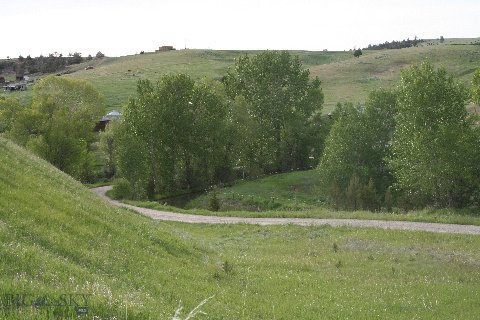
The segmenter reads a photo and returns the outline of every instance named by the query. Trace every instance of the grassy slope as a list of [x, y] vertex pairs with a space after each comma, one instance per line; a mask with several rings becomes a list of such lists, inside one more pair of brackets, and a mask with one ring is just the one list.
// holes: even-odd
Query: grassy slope
[[312, 75], [319, 76], [323, 81], [323, 86], [326, 97], [326, 104], [327, 110], [334, 102], [362, 102], [370, 90], [381, 87], [392, 87], [398, 84], [400, 77], [401, 70], [413, 64], [419, 63], [425, 59], [429, 59], [436, 67], [443, 67], [455, 78], [461, 83], [469, 85], [474, 71], [479, 67], [480, 53], [480, 45], [469, 45], [473, 39], [450, 39], [441, 45], [438, 41], [430, 41], [435, 45], [428, 45], [424, 43], [417, 47], [394, 50], [370, 51], [365, 49], [363, 55], [359, 59], [353, 58], [344, 61], [316, 66], [310, 68]]
[[[207, 78], [212, 79], [219, 79], [227, 73], [229, 68], [234, 65], [235, 59], [245, 54], [257, 54], [257, 51], [224, 51], [202, 50], [180, 50], [168, 52], [153, 53], [106, 59], [104, 63], [91, 70], [81, 70], [68, 76], [90, 81], [103, 93], [110, 108], [121, 109], [123, 104], [127, 101], [129, 97], [135, 94], [136, 84], [139, 79], [158, 79], [162, 74], [171, 73], [185, 73], [190, 75], [195, 79]], [[291, 53], [298, 55], [307, 67], [349, 59], [351, 54], [343, 52], [311, 52], [300, 51]]]
[[[471, 80], [472, 72], [477, 68], [480, 57], [480, 45], [468, 45], [475, 39], [448, 39], [442, 44], [436, 41], [430, 41], [435, 44], [431, 46], [424, 44], [416, 48], [411, 48], [396, 50], [372, 51], [364, 50], [363, 56], [358, 59], [353, 57], [351, 52], [307, 52], [303, 51], [291, 52], [298, 55], [306, 67], [310, 68], [312, 75], [320, 78], [325, 95], [325, 112], [331, 111], [337, 102], [362, 102], [370, 90], [380, 87], [390, 87], [396, 85], [400, 77], [400, 70], [412, 64], [420, 62], [426, 58], [430, 59], [436, 66], [443, 66], [455, 77], [462, 82], [467, 83]], [[109, 107], [121, 109], [124, 102], [135, 93], [135, 87], [138, 79], [156, 79], [162, 74], [172, 72], [176, 73], [180, 72], [189, 74], [195, 78], [221, 78], [234, 63], [234, 59], [245, 53], [244, 51], [182, 50], [164, 53], [154, 53], [106, 59], [93, 70], [80, 70], [68, 76], [84, 79], [92, 82], [106, 97]]]
[[[402, 69], [428, 58], [437, 66], [443, 66], [460, 82], [468, 84], [475, 69], [479, 67], [480, 45], [469, 45], [478, 39], [447, 39], [442, 45], [436, 40], [429, 41], [435, 45], [422, 44], [416, 48], [375, 51], [364, 50], [360, 59], [354, 58], [351, 52], [318, 52], [292, 51], [293, 55], [298, 55], [305, 66], [311, 70], [311, 74], [320, 78], [325, 95], [324, 113], [330, 112], [337, 102], [348, 102], [361, 103], [371, 89], [382, 87], [392, 87], [398, 83]], [[121, 109], [130, 96], [135, 94], [136, 84], [139, 79], [157, 79], [164, 73], [188, 73], [194, 78], [220, 79], [234, 64], [234, 59], [246, 53], [255, 54], [259, 52], [250, 51], [178, 50], [170, 52], [154, 53], [96, 60], [70, 67], [66, 76], [82, 79], [92, 82], [105, 97], [110, 109]], [[29, 102], [29, 91], [21, 93], [12, 93], [23, 101]], [[86, 65], [94, 66], [93, 70], [83, 70]]]
[[[199, 319], [317, 319], [320, 314], [323, 319], [381, 319], [390, 318], [401, 319], [476, 318], [480, 309], [480, 237], [364, 229], [280, 226], [275, 227], [190, 225], [175, 223], [157, 223], [128, 211], [111, 208], [78, 183], [15, 145], [0, 137], [0, 297], [7, 293], [54, 294], [74, 292], [91, 294], [90, 317], [96, 315], [106, 319], [124, 319], [127, 311], [129, 319], [170, 319], [181, 299], [185, 315], [202, 300], [215, 295], [202, 309], [208, 315], [195, 317]], [[13, 312], [10, 318], [47, 319], [45, 314], [33, 315]], [[6, 318], [4, 309], [0, 309], [0, 318]]]

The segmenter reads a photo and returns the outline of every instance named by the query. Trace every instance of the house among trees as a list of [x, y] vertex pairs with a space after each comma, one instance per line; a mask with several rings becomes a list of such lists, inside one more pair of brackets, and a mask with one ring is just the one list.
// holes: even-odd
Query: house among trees
[[112, 111], [108, 113], [100, 119], [97, 123], [95, 127], [95, 131], [104, 131], [107, 125], [110, 121], [119, 119], [121, 117], [121, 113], [115, 110]]

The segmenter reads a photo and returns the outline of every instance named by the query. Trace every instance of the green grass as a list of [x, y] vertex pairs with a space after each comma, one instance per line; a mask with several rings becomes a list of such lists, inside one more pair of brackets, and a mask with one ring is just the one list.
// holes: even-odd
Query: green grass
[[[254, 180], [239, 181], [230, 187], [217, 190], [219, 198], [222, 203], [222, 210], [227, 211], [265, 211], [269, 209], [274, 210], [294, 211], [304, 209], [313, 209], [323, 205], [323, 199], [320, 194], [320, 190], [317, 185], [319, 178], [315, 170], [309, 170], [273, 175]], [[210, 192], [195, 199], [186, 205], [186, 209], [200, 208], [207, 209], [210, 196]]]
[[[399, 82], [401, 70], [429, 58], [436, 67], [445, 67], [460, 83], [469, 84], [475, 69], [479, 67], [478, 62], [480, 58], [480, 45], [470, 45], [479, 39], [445, 39], [444, 44], [434, 39], [415, 47], [396, 50], [365, 50], [360, 58], [354, 58], [352, 52], [325, 52], [291, 51], [293, 55], [298, 55], [304, 66], [309, 68], [312, 76], [318, 76], [322, 82], [322, 88], [325, 94], [324, 113], [332, 112], [337, 102], [345, 102], [362, 103], [370, 90], [381, 87], [395, 87]], [[235, 59], [246, 53], [255, 55], [258, 51], [177, 50], [169, 52], [141, 54], [115, 58], [96, 59], [92, 61], [70, 67], [64, 76], [86, 80], [94, 84], [105, 98], [109, 109], [121, 110], [130, 97], [135, 95], [137, 80], [142, 79], [156, 80], [165, 73], [185, 73], [196, 79], [220, 79], [234, 65]], [[19, 93], [22, 99], [29, 101], [28, 93]], [[86, 65], [92, 65], [95, 69], [83, 70]]]
[[[229, 68], [234, 67], [235, 59], [245, 54], [256, 54], [260, 51], [224, 51], [202, 50], [181, 50], [168, 52], [139, 54], [137, 55], [106, 59], [103, 63], [90, 70], [80, 70], [67, 76], [86, 80], [92, 82], [105, 97], [109, 108], [121, 109], [131, 96], [135, 95], [136, 85], [139, 79], [146, 79], [155, 80], [168, 73], [185, 73], [196, 79], [219, 79], [227, 73]], [[297, 51], [292, 53], [299, 56], [306, 67], [339, 61], [349, 58], [349, 54], [342, 52], [313, 52]]]
[[[438, 67], [444, 67], [459, 81], [466, 84], [470, 82], [473, 72], [477, 68], [480, 57], [480, 46], [469, 44], [477, 39], [447, 39], [442, 45], [436, 40], [427, 41], [435, 45], [422, 44], [418, 47], [394, 50], [371, 51], [366, 49], [359, 59], [353, 57], [353, 52], [320, 52], [292, 51], [293, 55], [298, 55], [305, 67], [309, 68], [312, 76], [318, 76], [322, 82], [322, 87], [325, 94], [324, 113], [332, 111], [337, 102], [345, 102], [362, 103], [370, 90], [380, 87], [393, 87], [398, 84], [401, 69], [429, 58]], [[244, 54], [256, 54], [256, 51], [179, 50], [161, 53], [154, 53], [106, 59], [92, 70], [80, 70], [67, 76], [88, 80], [92, 82], [106, 97], [109, 108], [121, 109], [130, 96], [135, 94], [136, 84], [139, 79], [157, 79], [164, 73], [187, 73], [195, 79], [218, 79], [225, 75], [229, 68], [233, 67], [235, 59]]]
[[[475, 319], [480, 311], [480, 237], [475, 236], [367, 229], [319, 227], [223, 225], [192, 225], [169, 222], [156, 222], [127, 210], [112, 208], [79, 183], [10, 142], [0, 137], [0, 300], [10, 293], [55, 296], [66, 293], [91, 294], [89, 318], [115, 319], [171, 319], [179, 305], [184, 306], [183, 317], [203, 300], [213, 296], [201, 309], [208, 315], [198, 315], [197, 319], [318, 319], [375, 319], [450, 318]], [[0, 314], [1, 319], [54, 319], [53, 312], [66, 313], [61, 307], [54, 309], [37, 308], [7, 309], [1, 307]]]

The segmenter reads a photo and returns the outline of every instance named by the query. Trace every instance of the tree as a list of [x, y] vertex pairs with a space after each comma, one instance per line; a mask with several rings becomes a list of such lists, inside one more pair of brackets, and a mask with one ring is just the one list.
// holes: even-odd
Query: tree
[[2, 133], [10, 131], [17, 116], [21, 111], [23, 107], [18, 100], [12, 98], [0, 96], [0, 133]]
[[69, 54], [70, 58], [68, 59], [68, 63], [71, 64], [78, 64], [83, 62], [83, 57], [82, 59], [81, 53], [77, 52], [76, 52], [72, 54]]
[[399, 94], [398, 111], [396, 117], [396, 126], [393, 142], [393, 153], [390, 164], [399, 187], [414, 206], [434, 205], [438, 207], [461, 207], [467, 205], [470, 197], [478, 185], [478, 178], [479, 140], [467, 116], [466, 105], [468, 94], [464, 88], [455, 84], [452, 77], [448, 76], [445, 69], [435, 69], [429, 62], [425, 62], [420, 65], [414, 66], [402, 72]]
[[396, 93], [388, 90], [377, 90], [371, 92], [364, 107], [356, 107], [351, 104], [339, 105], [334, 113], [335, 120], [325, 143], [325, 149], [318, 168], [324, 190], [328, 190], [330, 200], [336, 197], [329, 192], [336, 189], [347, 190], [352, 178], [359, 180], [355, 185], [366, 185], [371, 180], [373, 184], [370, 190], [383, 194], [392, 183], [392, 177], [385, 158], [391, 154], [391, 141], [395, 125], [393, 119], [396, 112]]
[[439, 38], [440, 42], [440, 43], [444, 43], [444, 39], [445, 40], [443, 36], [444, 35], [440, 36], [440, 40]]
[[473, 76], [472, 83], [472, 93], [471, 91], [473, 101], [475, 104], [480, 105], [480, 68], [478, 68], [475, 72]]
[[99, 143], [100, 149], [103, 154], [104, 161], [104, 173], [107, 178], [112, 178], [115, 174], [116, 170], [115, 165], [115, 137], [116, 131], [117, 121], [110, 121], [104, 131], [100, 133], [100, 138]]
[[353, 52], [354, 57], [359, 58], [363, 53], [361, 49], [358, 49], [354, 50], [354, 54]]
[[[226, 130], [227, 124], [227, 111], [225, 103], [215, 92], [212, 87], [202, 83], [195, 83], [188, 75], [165, 75], [154, 85], [149, 80], [139, 81], [137, 88], [137, 98], [131, 99], [125, 110], [119, 142], [119, 149], [117, 159], [119, 173], [131, 182], [137, 197], [148, 190], [160, 193], [203, 188], [216, 183], [224, 177], [225, 166], [229, 166], [228, 159], [229, 154]], [[140, 163], [141, 171], [134, 163]]]
[[103, 58], [106, 56], [100, 51], [99, 50], [96, 54], [96, 58], [99, 59]]
[[86, 181], [91, 178], [94, 170], [95, 158], [92, 148], [92, 144], [95, 140], [94, 125], [105, 112], [103, 101], [99, 93], [89, 84], [83, 81], [67, 79], [53, 76], [49, 76], [38, 82], [35, 86], [31, 106], [18, 114], [9, 134], [16, 140], [63, 171], [78, 179]]
[[323, 95], [318, 78], [310, 80], [308, 69], [303, 69], [298, 57], [293, 58], [288, 52], [267, 51], [251, 58], [246, 55], [237, 60], [234, 70], [230, 71], [224, 79], [227, 94], [231, 99], [240, 101], [245, 111], [244, 123], [251, 125], [257, 133], [255, 137], [255, 143], [249, 145], [250, 148], [255, 145], [255, 149], [244, 150], [243, 154], [249, 154], [252, 160], [257, 162], [264, 172], [288, 171], [295, 169], [304, 169], [309, 167], [309, 158], [312, 154], [315, 137], [311, 135], [313, 123], [311, 121], [313, 115], [320, 113], [323, 100]]

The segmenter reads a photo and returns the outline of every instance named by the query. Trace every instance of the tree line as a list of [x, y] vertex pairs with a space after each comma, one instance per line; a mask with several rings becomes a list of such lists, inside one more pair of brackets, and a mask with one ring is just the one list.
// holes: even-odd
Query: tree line
[[367, 48], [363, 48], [366, 49], [373, 50], [394, 49], [399, 49], [413, 47], [419, 46], [417, 45], [426, 41], [422, 39], [417, 39], [417, 37], [416, 37], [412, 40], [408, 39], [400, 41], [397, 41], [393, 40], [392, 42], [386, 41], [385, 43], [375, 44], [374, 45], [370, 44], [369, 44]]
[[[24, 74], [43, 73], [53, 73], [61, 71], [67, 66], [70, 65], [78, 64], [94, 59], [90, 54], [86, 57], [82, 57], [82, 54], [78, 52], [70, 53], [67, 57], [60, 53], [55, 52], [45, 56], [41, 55], [33, 58], [29, 55], [25, 57], [20, 55], [17, 59], [11, 59], [0, 61], [0, 73], [5, 72], [15, 72], [18, 78], [23, 77]], [[99, 51], [94, 58], [103, 58], [104, 54]]]

